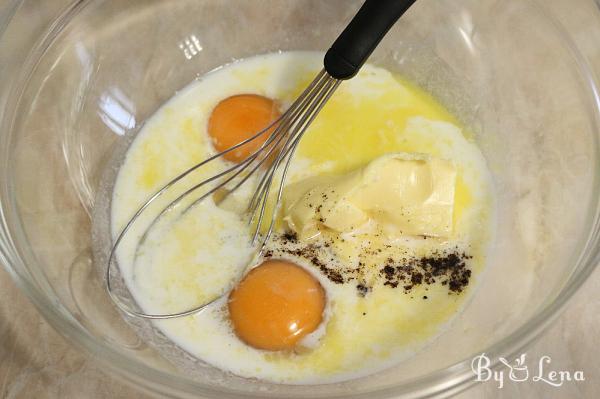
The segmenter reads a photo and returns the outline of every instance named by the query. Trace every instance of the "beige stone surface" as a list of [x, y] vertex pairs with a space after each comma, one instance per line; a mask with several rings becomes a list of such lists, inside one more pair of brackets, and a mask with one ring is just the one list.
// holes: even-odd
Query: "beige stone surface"
[[[143, 398], [147, 396], [104, 372], [90, 356], [73, 347], [46, 323], [4, 270], [0, 269], [0, 398], [46, 398], [50, 399], [61, 398]], [[556, 370], [582, 370], [587, 381], [578, 383], [568, 382], [559, 389], [540, 382], [514, 383], [507, 381], [502, 389], [498, 389], [495, 383], [481, 384], [459, 395], [461, 399], [476, 398], [600, 398], [600, 368], [598, 343], [600, 336], [600, 270], [597, 270], [579, 293], [571, 301], [561, 316], [541, 338], [527, 349], [528, 360], [534, 363], [543, 355], [552, 357], [552, 368]], [[600, 75], [600, 17], [591, 0], [549, 0], [555, 10], [568, 16], [564, 23], [574, 32], [580, 46]]]

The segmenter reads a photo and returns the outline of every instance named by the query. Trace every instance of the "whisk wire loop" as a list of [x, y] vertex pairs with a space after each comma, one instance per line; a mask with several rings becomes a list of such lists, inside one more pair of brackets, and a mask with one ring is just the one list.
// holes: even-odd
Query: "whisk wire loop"
[[[276, 217], [279, 210], [286, 178], [294, 152], [302, 136], [341, 82], [322, 70], [285, 112], [268, 126], [242, 142], [193, 166], [171, 180], [147, 200], [135, 213], [118, 235], [110, 251], [105, 277], [107, 290], [114, 303], [127, 315], [149, 319], [168, 319], [187, 316], [197, 313], [227, 295], [228, 291], [190, 309], [174, 313], [149, 313], [136, 309], [126, 303], [114, 290], [112, 269], [117, 262], [117, 251], [124, 238], [141, 215], [160, 197], [172, 189], [186, 177], [220, 157], [250, 143], [269, 132], [269, 137], [252, 153], [245, 159], [239, 163], [229, 166], [224, 170], [205, 179], [185, 190], [161, 209], [144, 230], [136, 244], [135, 255], [157, 222], [186, 198], [199, 189], [213, 183], [211, 187], [183, 209], [180, 216], [200, 202], [206, 200], [220, 190], [225, 190], [222, 201], [250, 180], [252, 176], [262, 170], [259, 180], [246, 210], [249, 225], [255, 224], [251, 234], [251, 244], [255, 247], [260, 236], [261, 240], [257, 247], [260, 254], [273, 231]], [[279, 180], [274, 205], [267, 213], [267, 207], [273, 183], [277, 176]], [[266, 216], [270, 219], [267, 230], [261, 235], [261, 228]], [[243, 275], [244, 269], [233, 283], [237, 283]], [[225, 186], [233, 184], [232, 188], [228, 190]], [[281, 164], [284, 168], [279, 171]]]
[[[133, 225], [148, 208], [154, 202], [186, 177], [215, 160], [250, 143], [269, 132], [269, 137], [249, 156], [241, 162], [227, 168], [223, 171], [201, 181], [179, 195], [154, 217], [138, 240], [134, 257], [154, 225], [168, 212], [175, 208], [183, 199], [211, 183], [216, 184], [185, 208], [182, 215], [195, 205], [221, 190], [225, 192], [219, 203], [249, 181], [251, 176], [263, 170], [247, 208], [250, 226], [255, 223], [251, 243], [255, 245], [260, 235], [264, 219], [269, 216], [270, 222], [266, 231], [262, 234], [259, 250], [259, 255], [272, 233], [282, 197], [286, 178], [296, 149], [303, 135], [342, 81], [354, 77], [358, 71], [391, 27], [411, 6], [416, 0], [366, 0], [359, 10], [325, 55], [324, 68], [289, 108], [275, 121], [249, 138], [226, 150], [212, 156], [181, 173], [156, 192], [137, 210], [118, 235], [110, 251], [105, 276], [108, 293], [115, 304], [126, 314], [149, 319], [167, 319], [186, 316], [199, 312], [225, 296], [227, 292], [191, 309], [177, 313], [165, 314], [149, 314], [129, 306], [115, 293], [111, 278], [112, 267], [116, 262], [117, 249]], [[272, 184], [279, 173], [279, 180], [274, 206], [267, 212]], [[225, 187], [230, 183], [234, 184], [230, 190]], [[237, 281], [243, 276], [241, 272]]]

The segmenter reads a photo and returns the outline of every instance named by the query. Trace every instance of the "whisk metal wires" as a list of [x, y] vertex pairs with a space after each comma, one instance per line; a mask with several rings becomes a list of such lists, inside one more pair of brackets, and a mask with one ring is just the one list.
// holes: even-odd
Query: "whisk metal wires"
[[[136, 251], [145, 240], [153, 226], [166, 214], [194, 193], [201, 195], [185, 207], [181, 215], [200, 202], [214, 195], [218, 197], [217, 202], [221, 202], [256, 175], [258, 181], [246, 212], [251, 233], [251, 243], [261, 250], [271, 235], [281, 199], [287, 173], [296, 148], [303, 135], [342, 81], [354, 77], [388, 31], [416, 0], [366, 0], [356, 15], [325, 54], [324, 68], [287, 110], [274, 122], [248, 139], [199, 163], [176, 177], [148, 199], [127, 223], [116, 239], [110, 251], [105, 277], [107, 289], [111, 298], [122, 311], [132, 316], [153, 319], [167, 319], [190, 315], [200, 311], [224, 296], [218, 296], [183, 312], [164, 314], [151, 314], [141, 311], [135, 301], [122, 299], [116, 291], [122, 287], [117, 288], [112, 280], [118, 248], [135, 223], [158, 198], [177, 189], [178, 184], [189, 175], [228, 153], [256, 140], [262, 140], [264, 135], [269, 135], [262, 145], [242, 161], [186, 189], [155, 216], [142, 234], [136, 246]], [[277, 186], [274, 206], [268, 206], [273, 186]], [[269, 226], [264, 230], [265, 220]]]
[[[153, 319], [164, 319], [180, 317], [196, 313], [220, 298], [220, 296], [185, 311], [166, 314], [152, 314], [134, 309], [123, 301], [114, 291], [112, 277], [113, 269], [116, 265], [117, 251], [124, 238], [141, 215], [160, 197], [172, 190], [176, 190], [178, 185], [184, 178], [215, 160], [236, 149], [256, 140], [273, 131], [260, 147], [244, 160], [194, 185], [181, 193], [156, 215], [137, 243], [137, 249], [144, 242], [150, 230], [161, 218], [193, 193], [205, 188], [210, 187], [182, 211], [182, 214], [200, 202], [216, 194], [220, 194], [219, 202], [223, 201], [244, 184], [255, 174], [259, 176], [257, 185], [246, 210], [247, 220], [251, 228], [251, 244], [261, 250], [272, 233], [281, 198], [286, 177], [294, 152], [302, 136], [341, 82], [322, 70], [306, 89], [282, 115], [268, 126], [248, 139], [193, 166], [173, 179], [154, 194], [139, 208], [118, 235], [111, 249], [106, 270], [106, 284], [110, 297], [120, 309], [131, 316]], [[275, 179], [278, 183], [274, 206], [267, 206]], [[269, 224], [265, 231], [261, 234], [264, 220]]]

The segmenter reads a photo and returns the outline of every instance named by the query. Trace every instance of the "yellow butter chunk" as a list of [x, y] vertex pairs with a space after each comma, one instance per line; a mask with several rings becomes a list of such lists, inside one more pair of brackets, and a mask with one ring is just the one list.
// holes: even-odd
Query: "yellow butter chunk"
[[452, 232], [456, 170], [453, 164], [449, 161], [421, 154], [397, 153], [381, 156], [364, 167], [341, 176], [319, 176], [306, 179], [289, 186], [286, 192], [284, 206], [285, 214], [284, 219], [293, 230], [304, 240], [317, 236], [324, 228], [342, 233], [360, 231], [377, 227], [388, 236], [419, 235], [438, 237], [449, 237]]

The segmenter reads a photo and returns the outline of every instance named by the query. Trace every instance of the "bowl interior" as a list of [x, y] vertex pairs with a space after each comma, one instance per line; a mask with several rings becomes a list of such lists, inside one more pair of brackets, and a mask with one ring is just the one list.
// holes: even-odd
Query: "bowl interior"
[[[2, 151], [11, 160], [5, 172], [10, 189], [6, 211], [13, 222], [14, 242], [26, 265], [26, 273], [52, 304], [56, 304], [78, 323], [78, 333], [92, 338], [98, 345], [90, 351], [108, 347], [122, 355], [123, 368], [131, 372], [139, 365], [157, 370], [174, 392], [200, 390], [303, 396], [350, 395], [398, 388], [485, 351], [527, 324], [545, 306], [554, 301], [570, 279], [585, 267], [580, 256], [591, 234], [597, 200], [598, 140], [595, 119], [597, 114], [588, 76], [573, 52], [567, 38], [535, 1], [461, 0], [419, 1], [387, 36], [369, 61], [404, 75], [433, 94], [470, 128], [492, 171], [497, 199], [497, 230], [486, 271], [470, 304], [443, 335], [415, 356], [387, 372], [340, 384], [300, 387], [277, 385], [231, 376], [186, 355], [158, 336], [141, 336], [118, 313], [106, 295], [98, 270], [104, 267], [92, 253], [92, 215], [107, 215], [105, 184], [108, 164], [133, 138], [141, 125], [159, 106], [199, 76], [227, 62], [257, 54], [286, 50], [326, 50], [359, 6], [360, 1], [274, 0], [254, 2], [196, 0], [127, 2], [110, 0], [80, 2], [67, 13], [30, 59], [15, 88], [13, 128], [2, 132]], [[451, 381], [454, 371], [447, 369], [445, 378]]]

